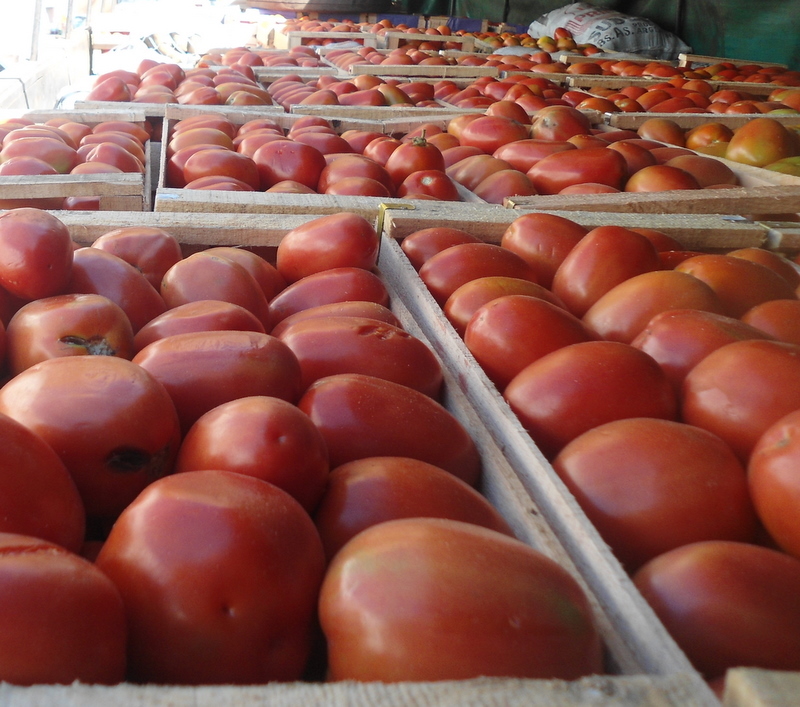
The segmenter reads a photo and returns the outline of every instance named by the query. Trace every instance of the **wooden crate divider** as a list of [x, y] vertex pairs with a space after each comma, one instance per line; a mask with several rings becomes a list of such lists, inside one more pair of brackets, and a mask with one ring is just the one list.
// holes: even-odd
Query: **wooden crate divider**
[[[636, 130], [646, 120], [656, 117], [671, 120], [683, 128], [688, 129], [709, 123], [720, 123], [734, 129], [757, 117], [765, 117], [764, 114], [729, 114], [699, 113], [659, 113], [637, 112], [604, 113], [604, 122], [608, 125], [615, 128]], [[800, 127], [800, 115], [769, 115], [769, 117], [789, 127]]]
[[[566, 77], [566, 84], [572, 88], [590, 89], [595, 87], [616, 88], [622, 88], [626, 86], [640, 86], [646, 88], [663, 83], [668, 79], [655, 77], [636, 77], [589, 75], [570, 75]], [[754, 83], [738, 81], [719, 81], [709, 80], [708, 82], [717, 90], [733, 90], [751, 94], [755, 96], [767, 96], [779, 86], [767, 83]]]
[[744, 59], [736, 59], [686, 53], [682, 53], [678, 55], [678, 65], [681, 67], [691, 68], [700, 65], [711, 65], [721, 63], [728, 63], [737, 66], [757, 64], [763, 66], [770, 66], [775, 67], [788, 68], [787, 64], [765, 61], [756, 61]]
[[368, 32], [336, 32], [314, 31], [296, 31], [282, 32], [276, 30], [273, 34], [273, 43], [275, 48], [282, 49], [289, 49], [303, 45], [322, 45], [323, 41], [327, 43], [336, 42], [354, 42], [365, 46], [378, 47], [378, 35]]
[[383, 34], [377, 36], [380, 42], [378, 46], [387, 49], [395, 49], [407, 43], [413, 43], [426, 42], [459, 45], [463, 51], [474, 51], [475, 47], [475, 37], [472, 35], [430, 35], [422, 33], [413, 33], [389, 30]]

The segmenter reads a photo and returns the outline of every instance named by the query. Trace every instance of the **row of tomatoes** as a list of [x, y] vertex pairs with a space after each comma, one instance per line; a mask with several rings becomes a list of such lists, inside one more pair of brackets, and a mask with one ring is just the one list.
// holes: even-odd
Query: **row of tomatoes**
[[556, 214], [532, 213], [518, 217], [494, 245], [458, 229], [435, 227], [409, 234], [400, 244], [459, 336], [526, 429], [694, 665], [718, 686], [728, 668], [745, 665], [797, 671], [800, 642], [800, 488], [798, 440], [800, 433], [800, 343], [796, 323], [800, 310], [798, 265], [773, 252], [750, 247], [723, 255], [687, 251], [674, 239], [654, 230], [606, 226], [590, 229]]
[[272, 263], [245, 249], [219, 246], [184, 256], [175, 238], [158, 228], [131, 227], [108, 232], [88, 247], [76, 248], [65, 225], [49, 212], [20, 207], [0, 214], [0, 264], [6, 380], [0, 391], [0, 435], [3, 439], [0, 592], [6, 610], [0, 623], [2, 679], [17, 684], [51, 682], [263, 683], [278, 680], [441, 680], [493, 675], [570, 679], [603, 671], [603, 649], [586, 596], [575, 579], [551, 559], [513, 538], [509, 525], [477, 491], [482, 467], [477, 447], [456, 416], [442, 405], [442, 370], [426, 344], [406, 333], [389, 307], [389, 293], [375, 269], [379, 243], [373, 225], [348, 212], [315, 219], [285, 234]]

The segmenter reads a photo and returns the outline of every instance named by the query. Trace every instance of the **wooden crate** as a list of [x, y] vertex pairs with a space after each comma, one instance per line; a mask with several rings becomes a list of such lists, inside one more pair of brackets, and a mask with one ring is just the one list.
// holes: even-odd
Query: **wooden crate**
[[291, 31], [287, 32], [275, 31], [273, 37], [274, 48], [282, 49], [291, 48], [303, 45], [320, 45], [332, 42], [355, 42], [364, 46], [378, 47], [378, 35], [367, 32], [336, 32], [314, 31]]
[[688, 129], [712, 122], [723, 124], [733, 129], [740, 126], [756, 117], [769, 117], [789, 127], [800, 127], [800, 115], [791, 115], [737, 114], [691, 113], [673, 113], [622, 112], [618, 113], [605, 113], [604, 122], [609, 126], [621, 129], [637, 129], [642, 123], [651, 118], [657, 117], [671, 120], [683, 128]]
[[422, 65], [382, 64], [378, 65], [366, 64], [353, 64], [348, 67], [347, 74], [351, 76], [367, 74], [378, 76], [425, 78], [469, 78], [473, 79], [484, 76], [499, 77], [499, 69], [495, 66], [430, 65]]
[[792, 707], [797, 704], [800, 693], [800, 673], [796, 672], [772, 671], [748, 668], [738, 668], [729, 671], [723, 696], [723, 704], [727, 707]]
[[763, 61], [756, 61], [745, 59], [736, 59], [685, 53], [678, 54], [678, 66], [690, 68], [699, 66], [710, 65], [721, 63], [728, 63], [737, 66], [757, 64], [763, 66], [767, 66], [778, 67], [786, 69], [788, 65], [775, 62]]
[[[566, 77], [565, 83], [571, 88], [591, 90], [593, 88], [622, 88], [626, 86], [640, 86], [645, 88], [664, 83], [667, 79], [654, 77], [635, 77], [588, 75], [573, 75]], [[732, 90], [760, 97], [766, 97], [777, 88], [776, 84], [707, 80], [717, 90]]]
[[458, 35], [430, 35], [422, 33], [413, 33], [390, 30], [381, 35], [378, 35], [380, 42], [378, 46], [388, 49], [395, 49], [405, 44], [412, 43], [427, 42], [457, 45], [464, 51], [474, 51], [475, 47], [475, 37], [471, 35], [460, 36]]

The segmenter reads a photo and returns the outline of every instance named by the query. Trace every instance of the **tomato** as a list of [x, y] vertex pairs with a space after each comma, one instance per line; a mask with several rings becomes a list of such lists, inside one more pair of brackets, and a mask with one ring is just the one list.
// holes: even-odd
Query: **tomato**
[[209, 469], [221, 469], [248, 475], [267, 481], [290, 494], [311, 514], [317, 506], [328, 483], [329, 469], [327, 450], [323, 438], [308, 417], [293, 404], [275, 397], [261, 396], [247, 396], [220, 405], [201, 416], [188, 431], [181, 445], [175, 468], [177, 473]]
[[620, 226], [601, 226], [591, 230], [565, 255], [553, 276], [552, 290], [575, 316], [582, 317], [596, 301], [615, 286], [636, 275], [660, 269], [661, 265], [655, 246], [648, 238], [639, 233]]
[[508, 535], [469, 523], [439, 518], [406, 518], [379, 523], [358, 534], [337, 553], [330, 565], [320, 592], [320, 622], [328, 644], [329, 679], [390, 682], [469, 679], [480, 676], [505, 676], [570, 679], [602, 671], [602, 648], [587, 599], [574, 577], [548, 557]]
[[747, 121], [735, 130], [727, 146], [724, 157], [733, 161], [758, 167], [763, 167], [780, 159], [798, 154], [797, 142], [791, 131], [778, 121], [768, 117], [758, 117]]
[[[655, 117], [646, 119], [637, 129], [638, 135], [642, 138], [672, 145], [683, 147], [685, 144], [685, 131], [675, 121], [668, 118]], [[641, 103], [642, 99], [636, 99]]]
[[0, 163], [16, 157], [35, 157], [49, 164], [60, 174], [68, 174], [80, 161], [77, 150], [56, 137], [38, 136], [40, 137], [24, 137], [4, 143], [0, 152]]
[[619, 189], [623, 186], [628, 170], [627, 163], [620, 153], [607, 147], [592, 147], [588, 148], [556, 152], [540, 159], [526, 172], [539, 194], [548, 195], [556, 194], [568, 186], [588, 182], [603, 184]]
[[460, 144], [479, 148], [489, 156], [502, 146], [520, 140], [529, 138], [528, 126], [506, 117], [487, 115], [483, 115], [465, 125], [459, 137]]
[[765, 266], [773, 270], [786, 279], [790, 286], [796, 290], [800, 285], [800, 269], [786, 257], [776, 252], [757, 247], [746, 247], [727, 252], [728, 256], [741, 258], [755, 262]]
[[204, 127], [200, 126], [174, 132], [167, 144], [167, 156], [168, 158], [178, 151], [186, 147], [193, 145], [218, 145], [223, 147], [230, 151], [234, 150], [233, 140], [230, 133], [216, 127]]
[[491, 155], [506, 162], [512, 167], [521, 171], [526, 172], [537, 162], [544, 157], [555, 152], [559, 152], [576, 149], [575, 145], [565, 141], [526, 138], [500, 146]]
[[644, 351], [657, 361], [677, 391], [681, 390], [686, 374], [709, 353], [725, 344], [748, 339], [768, 339], [769, 335], [740, 320], [712, 312], [693, 309], [675, 309], [661, 312], [655, 315], [632, 341], [631, 345]]
[[[85, 146], [89, 148], [83, 155], [83, 162], [91, 162], [95, 161], [114, 166], [126, 173], [144, 173], [145, 167], [143, 163], [134, 155], [121, 146], [111, 142], [103, 142], [93, 146], [89, 145]], [[79, 148], [80, 155], [84, 148]]]
[[701, 189], [700, 185], [696, 178], [689, 172], [674, 166], [663, 164], [653, 164], [642, 168], [637, 171], [625, 182], [624, 191], [629, 192], [656, 192], [672, 190]]
[[5, 608], [0, 624], [0, 679], [16, 685], [91, 683], [114, 685], [124, 681], [126, 662], [126, 618], [121, 596], [110, 579], [89, 561], [53, 542], [15, 533], [0, 533], [0, 600]]
[[162, 280], [160, 291], [167, 308], [171, 308], [190, 302], [201, 300], [219, 300], [242, 306], [258, 318], [267, 331], [271, 325], [271, 321], [268, 302], [263, 290], [253, 276], [243, 265], [228, 258], [206, 251], [199, 251], [179, 261], [166, 272]]
[[277, 140], [264, 144], [255, 151], [252, 158], [257, 165], [260, 177], [261, 189], [264, 190], [281, 181], [288, 180], [299, 182], [314, 190], [317, 186], [321, 172], [326, 166], [325, 158], [321, 152], [313, 146], [290, 140]]
[[141, 272], [121, 258], [109, 252], [97, 248], [85, 247], [74, 251], [70, 280], [65, 292], [76, 294], [98, 294], [108, 298], [121, 307], [126, 314], [135, 333], [151, 319], [165, 311], [167, 307], [162, 297]]
[[148, 344], [134, 356], [133, 361], [159, 381], [166, 389], [176, 408], [184, 435], [201, 415], [225, 402], [250, 395], [268, 395], [292, 402], [296, 401], [300, 393], [300, 368], [296, 358], [289, 348], [276, 338], [259, 332], [239, 331], [202, 331], [171, 335]]
[[574, 135], [589, 134], [591, 130], [591, 123], [586, 113], [569, 106], [552, 105], [537, 111], [531, 125], [530, 138], [557, 141], [565, 141]]
[[780, 341], [800, 345], [800, 331], [798, 315], [800, 315], [800, 300], [795, 299], [787, 300], [778, 299], [761, 303], [746, 311], [741, 317], [741, 321], [755, 328]]
[[165, 185], [169, 188], [181, 188], [185, 187], [186, 183], [183, 173], [184, 166], [189, 157], [197, 152], [209, 149], [213, 149], [219, 151], [227, 151], [227, 148], [220, 145], [201, 144], [187, 146], [180, 149], [167, 158], [165, 166]]
[[763, 302], [775, 299], [797, 299], [794, 289], [786, 280], [768, 267], [747, 259], [716, 254], [707, 254], [691, 257], [676, 265], [675, 270], [687, 273], [707, 283], [717, 294], [725, 309], [725, 313], [733, 317], [739, 317], [752, 307]]
[[423, 341], [412, 336], [399, 327], [367, 318], [330, 316], [303, 320], [283, 328], [279, 337], [292, 351], [299, 361], [302, 375], [300, 389], [305, 390], [315, 381], [326, 376], [341, 373], [361, 373], [400, 383], [437, 399], [442, 385], [443, 375], [438, 359]]
[[800, 604], [796, 590], [800, 579], [800, 561], [778, 551], [745, 543], [725, 541], [705, 541], [683, 546], [655, 558], [634, 575], [634, 583], [670, 633], [695, 666], [708, 680], [723, 676], [729, 668], [746, 666], [780, 670], [799, 670], [800, 663]]
[[[686, 376], [683, 387], [682, 416], [685, 421], [713, 432], [729, 443], [742, 460], [746, 462], [755, 444], [768, 427], [782, 417], [800, 406], [800, 346], [781, 342], [752, 339], [727, 344], [708, 354]], [[719, 404], [718, 400], [725, 400], [724, 405]]]
[[396, 315], [386, 306], [371, 301], [346, 301], [342, 302], [333, 302], [305, 309], [287, 317], [274, 327], [270, 333], [274, 336], [280, 336], [281, 332], [291, 325], [298, 322], [319, 317], [340, 316], [348, 316], [371, 319], [377, 322], [383, 322], [398, 327], [402, 326]]
[[288, 493], [265, 481], [234, 472], [211, 470], [175, 474], [151, 485], [123, 512], [97, 557], [96, 564], [116, 585], [122, 596], [129, 624], [128, 677], [129, 681], [180, 684], [247, 684], [298, 680], [302, 675], [311, 649], [316, 602], [325, 562], [319, 536], [308, 514]]
[[187, 183], [184, 187], [186, 189], [206, 190], [229, 191], [255, 191], [251, 186], [235, 178], [222, 175], [207, 175]]
[[517, 196], [531, 196], [536, 195], [535, 187], [525, 173], [515, 169], [508, 169], [495, 172], [478, 183], [472, 190], [474, 194], [488, 203], [503, 204], [506, 198]]
[[27, 175], [37, 176], [40, 175], [57, 175], [59, 173], [52, 165], [37, 157], [25, 156], [19, 156], [10, 158], [0, 164], [0, 175], [4, 176]]
[[[240, 138], [234, 140], [237, 152], [252, 159], [256, 151], [265, 144], [275, 141], [287, 141], [282, 132], [265, 128], [266, 129], [253, 130], [246, 133]], [[191, 148], [183, 148], [185, 150]]]
[[332, 468], [356, 459], [375, 456], [407, 456], [439, 466], [472, 485], [476, 484], [480, 471], [480, 458], [474, 442], [456, 417], [440, 404], [425, 394], [394, 382], [362, 374], [337, 374], [315, 381], [301, 398], [298, 405], [309, 416], [322, 433], [327, 443]]
[[0, 479], [0, 533], [15, 533], [32, 536], [55, 543], [72, 552], [80, 552], [84, 539], [86, 523], [84, 505], [72, 477], [61, 459], [43, 439], [22, 424], [4, 414], [0, 414], [0, 437], [3, 441], [1, 457], [4, 471]]
[[343, 464], [331, 471], [326, 490], [314, 515], [314, 519], [329, 560], [353, 537], [364, 529], [383, 521], [412, 517], [429, 517], [448, 518], [483, 526], [513, 536], [511, 529], [497, 510], [476, 490], [454, 475], [426, 462], [406, 457], [389, 457], [364, 458]]
[[7, 360], [10, 373], [14, 375], [41, 361], [55, 357], [85, 355], [116, 356], [129, 359], [133, 356], [133, 331], [127, 315], [117, 304], [104, 296], [92, 294], [64, 294], [32, 301], [21, 307], [11, 319], [6, 329]]
[[316, 148], [323, 156], [341, 153], [352, 153], [354, 152], [349, 143], [334, 132], [329, 133], [322, 131], [311, 130], [292, 135], [292, 140]]
[[478, 308], [469, 321], [464, 331], [464, 340], [467, 347], [492, 381], [500, 391], [526, 366], [550, 352], [567, 345], [593, 339], [593, 335], [577, 318], [562, 307], [534, 296], [519, 294], [512, 294], [496, 298]]
[[602, 341], [586, 341], [563, 347], [543, 356], [523, 369], [506, 387], [503, 396], [543, 453], [551, 459], [571, 440], [592, 428], [607, 422], [633, 417], [652, 417], [671, 420], [677, 419], [677, 399], [669, 381], [653, 358], [632, 346], [618, 342]]
[[402, 143], [393, 150], [386, 160], [385, 167], [397, 189], [411, 173], [423, 170], [437, 170], [441, 172], [445, 172], [445, 166], [441, 151], [433, 145], [428, 144], [424, 137], [419, 137], [410, 142]]
[[448, 247], [465, 243], [481, 243], [481, 239], [461, 229], [446, 227], [431, 227], [416, 231], [404, 237], [400, 243], [401, 248], [413, 266], [417, 270], [432, 256]]
[[183, 168], [183, 179], [187, 184], [202, 177], [211, 176], [226, 176], [235, 178], [247, 184], [255, 190], [259, 189], [261, 185], [259, 171], [254, 160], [247, 156], [231, 150], [206, 149], [197, 151], [188, 158]]
[[342, 212], [312, 219], [286, 233], [277, 247], [276, 263], [278, 271], [287, 283], [293, 283], [307, 276], [335, 268], [350, 267], [371, 270], [377, 263], [379, 240], [374, 226], [362, 216], [354, 213]]
[[358, 301], [368, 301], [385, 306], [389, 305], [389, 294], [383, 281], [371, 271], [355, 267], [340, 267], [321, 271], [307, 276], [291, 284], [269, 302], [273, 327], [289, 316], [309, 308], [337, 302]]
[[525, 279], [536, 282], [536, 276], [531, 266], [518, 255], [498, 245], [489, 243], [464, 243], [447, 248], [427, 259], [419, 270], [420, 277], [436, 300], [442, 305], [455, 290], [468, 281], [481, 277], [496, 275]]
[[353, 177], [368, 177], [381, 183], [389, 190], [390, 194], [394, 193], [395, 186], [385, 168], [372, 160], [361, 155], [353, 154], [344, 154], [329, 162], [322, 171], [317, 186], [317, 191], [324, 194], [329, 187], [346, 178]]
[[16, 297], [30, 300], [54, 295], [65, 291], [70, 279], [73, 262], [73, 243], [67, 227], [57, 218], [45, 211], [33, 208], [19, 208], [0, 213], [0, 285]]
[[461, 197], [456, 182], [443, 171], [432, 169], [428, 170], [418, 170], [408, 175], [397, 188], [397, 197], [409, 199], [430, 198], [446, 201], [460, 201]]
[[102, 133], [93, 133], [84, 137], [81, 141], [81, 147], [88, 145], [96, 145], [105, 142], [115, 143], [129, 152], [138, 159], [140, 163], [144, 164], [146, 160], [145, 152], [142, 143], [126, 133], [114, 132], [106, 132]]
[[286, 282], [278, 271], [276, 267], [255, 252], [244, 247], [224, 246], [209, 247], [204, 251], [207, 255], [218, 256], [234, 262], [240, 265], [249, 272], [264, 293], [265, 297], [269, 300], [277, 294], [286, 286]]
[[608, 149], [618, 151], [624, 158], [627, 166], [626, 175], [628, 178], [643, 168], [649, 166], [654, 165], [658, 162], [651, 151], [641, 146], [626, 140], [620, 140], [609, 144]]
[[756, 518], [748, 490], [747, 476], [742, 465], [728, 445], [710, 432], [681, 422], [652, 418], [629, 418], [606, 423], [586, 432], [569, 442], [553, 460], [553, 467], [572, 493], [589, 519], [626, 569], [631, 572], [663, 552], [700, 540], [731, 540], [749, 542], [755, 540]]
[[396, 149], [403, 144], [399, 139], [386, 135], [371, 141], [363, 150], [362, 155], [371, 159], [381, 166], [385, 166], [389, 156]]
[[739, 179], [735, 172], [727, 165], [719, 160], [707, 156], [693, 155], [681, 155], [672, 158], [663, 164], [669, 167], [676, 167], [689, 173], [693, 176], [701, 188], [713, 187], [721, 184], [738, 185]]
[[486, 154], [467, 156], [446, 169], [447, 175], [470, 191], [474, 190], [478, 185], [495, 172], [510, 169], [510, 165], [506, 162]]
[[21, 372], [0, 388], [0, 412], [20, 422], [47, 442], [59, 456], [70, 472], [82, 497], [87, 514], [95, 518], [112, 519], [151, 481], [171, 471], [180, 438], [175, 407], [163, 387], [152, 375], [130, 361], [113, 356], [50, 358]]

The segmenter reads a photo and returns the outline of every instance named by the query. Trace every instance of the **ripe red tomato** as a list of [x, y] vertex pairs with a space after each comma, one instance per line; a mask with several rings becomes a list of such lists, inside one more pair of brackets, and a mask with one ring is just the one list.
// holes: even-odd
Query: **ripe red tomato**
[[501, 116], [484, 115], [477, 118], [465, 125], [459, 137], [460, 144], [479, 148], [486, 154], [491, 155], [498, 149], [504, 145], [529, 138], [529, 126]]
[[253, 155], [253, 159], [258, 168], [262, 191], [281, 181], [290, 180], [298, 182], [307, 186], [312, 189], [316, 189], [321, 174], [326, 165], [325, 158], [321, 152], [313, 146], [290, 140], [277, 140], [267, 143], [258, 148]]
[[639, 169], [626, 180], [623, 191], [630, 192], [656, 192], [672, 190], [700, 189], [701, 187], [696, 178], [689, 172], [674, 166], [663, 164], [653, 164]]
[[252, 189], [257, 190], [261, 187], [260, 175], [254, 159], [238, 152], [231, 150], [208, 149], [206, 150], [199, 150], [190, 156], [186, 161], [183, 168], [183, 179], [187, 184], [199, 178], [210, 176], [225, 176], [235, 178], [249, 185]]
[[698, 670], [709, 680], [723, 676], [729, 668], [746, 666], [780, 670], [800, 670], [800, 603], [796, 589], [800, 580], [800, 561], [781, 552], [752, 544], [726, 541], [705, 541], [684, 546], [659, 556], [642, 567], [634, 576], [634, 583], [670, 633]]
[[144, 173], [145, 167], [143, 163], [134, 155], [123, 147], [115, 143], [109, 142], [104, 142], [94, 145], [89, 145], [79, 148], [78, 154], [82, 156], [84, 162], [98, 162], [111, 165], [126, 173]]
[[56, 137], [37, 136], [39, 137], [23, 137], [10, 141], [4, 141], [0, 154], [0, 163], [16, 157], [34, 157], [40, 159], [49, 164], [60, 174], [68, 174], [81, 160], [77, 150]]
[[590, 147], [586, 148], [556, 152], [540, 159], [526, 173], [531, 180], [538, 194], [547, 195], [557, 194], [566, 187], [589, 182], [607, 185], [621, 190], [627, 176], [627, 163], [620, 153], [607, 147]]
[[528, 365], [508, 384], [503, 395], [542, 452], [551, 459], [572, 439], [600, 424], [630, 417], [652, 417], [672, 420], [677, 418], [677, 399], [670, 383], [654, 359], [630, 345], [607, 341], [589, 341], [569, 345], [551, 352]]
[[437, 170], [441, 172], [445, 172], [445, 166], [441, 151], [435, 146], [428, 143], [424, 137], [418, 137], [409, 142], [402, 143], [393, 150], [385, 162], [385, 167], [391, 178], [396, 188], [412, 173], [422, 170]]
[[488, 203], [503, 204], [506, 198], [517, 196], [531, 196], [536, 195], [536, 191], [531, 181], [524, 172], [515, 169], [497, 170], [478, 183], [473, 190], [474, 194]]
[[318, 380], [303, 395], [298, 404], [322, 432], [328, 446], [332, 468], [356, 459], [375, 456], [407, 456], [439, 466], [472, 485], [476, 484], [480, 471], [480, 458], [474, 442], [457, 418], [439, 403], [424, 394], [400, 384], [363, 374], [338, 374]]
[[0, 600], [5, 609], [0, 620], [0, 680], [17, 685], [91, 683], [114, 685], [124, 681], [126, 665], [126, 616], [120, 594], [109, 578], [89, 561], [52, 542], [14, 533], [0, 533]]
[[400, 243], [401, 248], [415, 269], [418, 270], [426, 260], [447, 247], [464, 243], [480, 243], [481, 239], [461, 229], [446, 227], [431, 227], [416, 231], [404, 237]]
[[741, 321], [759, 330], [780, 341], [800, 345], [800, 300], [794, 299], [788, 300], [776, 299], [761, 303], [746, 311], [741, 317]]
[[702, 540], [733, 540], [747, 542], [755, 540], [756, 520], [744, 468], [728, 445], [714, 435], [693, 425], [655, 418], [629, 418], [606, 423], [586, 432], [569, 442], [553, 460], [553, 467], [568, 487], [590, 520], [628, 571], [634, 571], [651, 558], [676, 547]]
[[116, 304], [102, 295], [88, 294], [65, 294], [31, 301], [16, 311], [6, 329], [7, 360], [10, 373], [14, 375], [41, 361], [54, 357], [88, 355], [110, 356], [131, 359], [134, 353], [133, 332], [130, 321], [124, 311]]
[[445, 201], [460, 201], [461, 197], [456, 182], [443, 171], [430, 169], [415, 171], [408, 175], [397, 188], [397, 197], [412, 199], [424, 197], [429, 197]]
[[49, 444], [65, 464], [75, 481], [89, 516], [111, 520], [152, 480], [171, 472], [180, 439], [180, 435], [175, 407], [163, 386], [144, 369], [127, 360], [111, 356], [78, 356], [48, 359], [20, 373], [0, 388], [0, 412], [22, 423]]
[[275, 337], [257, 332], [241, 331], [202, 331], [173, 335], [151, 342], [136, 354], [133, 361], [159, 381], [166, 389], [174, 403], [184, 435], [200, 416], [222, 403], [250, 395], [268, 395], [292, 402], [296, 401], [300, 393], [300, 368], [296, 358], [289, 348]]
[[83, 503], [74, 481], [61, 459], [43, 439], [19, 422], [0, 413], [0, 438], [3, 442], [0, 453], [4, 471], [0, 478], [0, 532], [33, 536], [55, 543], [72, 552], [79, 553], [84, 541], [86, 521]]
[[33, 208], [20, 208], [10, 210], [0, 215], [0, 285], [16, 297], [30, 300], [55, 295], [65, 291], [69, 282], [73, 263], [74, 246], [68, 229], [59, 219], [48, 212]]
[[756, 262], [769, 268], [784, 277], [791, 286], [796, 290], [800, 284], [800, 271], [795, 264], [782, 254], [762, 248], [756, 247], [747, 247], [727, 252], [727, 256], [737, 257]]
[[226, 246], [209, 247], [204, 251], [209, 255], [219, 256], [237, 263], [246, 269], [253, 277], [264, 293], [265, 297], [269, 300], [277, 294], [286, 286], [286, 282], [275, 267], [263, 257], [257, 253], [244, 247]]
[[371, 270], [377, 263], [379, 240], [374, 226], [362, 216], [348, 212], [341, 212], [312, 219], [286, 233], [277, 247], [276, 263], [278, 271], [287, 283], [293, 283], [306, 276], [335, 268], [350, 267]]
[[521, 171], [526, 172], [537, 162], [544, 157], [555, 152], [576, 149], [576, 146], [566, 141], [559, 141], [542, 139], [528, 138], [503, 145], [493, 152], [492, 156], [506, 162], [512, 167]]
[[299, 680], [310, 654], [317, 597], [326, 564], [319, 536], [309, 516], [289, 494], [270, 483], [235, 472], [210, 470], [174, 474], [150, 485], [121, 515], [96, 559], [97, 566], [117, 585], [124, 603], [129, 625], [128, 676], [133, 681], [181, 684], [221, 683], [234, 684]]
[[326, 490], [314, 515], [314, 519], [329, 560], [353, 537], [364, 529], [383, 521], [411, 517], [430, 517], [447, 518], [476, 524], [513, 536], [513, 532], [498, 511], [475, 489], [450, 473], [426, 462], [411, 458], [386, 456], [365, 458], [346, 463], [331, 471]]
[[318, 193], [325, 193], [329, 187], [344, 179], [354, 177], [365, 177], [373, 179], [384, 185], [389, 190], [390, 196], [394, 194], [395, 186], [385, 168], [376, 162], [359, 154], [342, 154], [328, 163], [321, 173], [317, 187]]
[[552, 105], [537, 111], [531, 125], [530, 135], [532, 138], [553, 141], [564, 141], [575, 135], [588, 135], [591, 131], [591, 123], [586, 113], [569, 106]]
[[331, 680], [394, 681], [459, 680], [486, 675], [570, 679], [602, 671], [602, 652], [599, 635], [583, 590], [569, 573], [545, 555], [507, 535], [472, 524], [442, 518], [407, 518], [379, 523], [358, 534], [336, 554], [329, 567], [320, 594], [320, 623], [328, 643], [329, 676]]
[[510, 165], [503, 160], [482, 153], [478, 155], [469, 156], [456, 162], [446, 169], [446, 174], [466, 189], [472, 191], [484, 180], [496, 172], [510, 169]]
[[396, 315], [386, 306], [371, 301], [347, 301], [343, 302], [333, 302], [305, 309], [287, 317], [274, 327], [270, 334], [279, 337], [284, 330], [295, 323], [308, 319], [333, 316], [338, 317], [345, 316], [365, 318], [378, 322], [383, 322], [398, 327], [402, 326]]
[[754, 446], [766, 429], [784, 415], [800, 407], [800, 346], [767, 340], [750, 339], [727, 344], [708, 354], [685, 376], [682, 394], [682, 416], [685, 421], [713, 432], [729, 443], [745, 464]]

